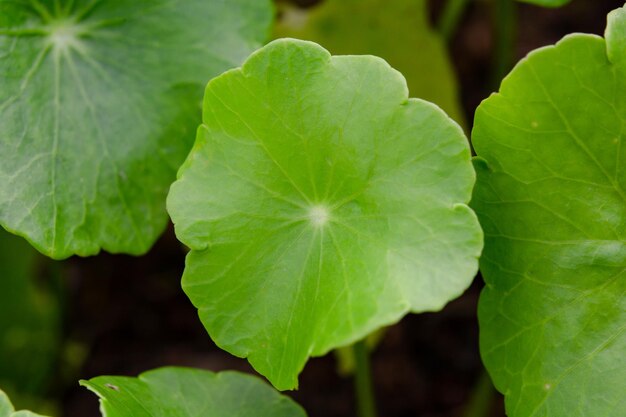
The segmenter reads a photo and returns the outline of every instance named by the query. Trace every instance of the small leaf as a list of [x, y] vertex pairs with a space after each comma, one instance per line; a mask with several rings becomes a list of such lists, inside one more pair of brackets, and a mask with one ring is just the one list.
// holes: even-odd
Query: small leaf
[[85, 256], [95, 254], [102, 248], [110, 252], [142, 253], [147, 251], [166, 225], [165, 196], [176, 171], [190, 149], [194, 129], [200, 118], [199, 104], [202, 87], [211, 77], [237, 65], [265, 38], [271, 18], [270, 0], [240, 0], [218, 1], [196, 0], [103, 0], [99, 1], [77, 0], [40, 1], [36, 0], [0, 0], [0, 224], [10, 231], [25, 237], [44, 254], [60, 260], [74, 254]]
[[464, 124], [465, 118], [459, 102], [456, 78], [447, 53], [445, 42], [429, 25], [426, 0], [326, 0], [319, 5], [305, 11], [293, 7], [284, 10], [283, 17], [276, 25], [274, 33], [276, 37], [291, 37], [313, 41], [321, 45], [334, 54], [350, 55], [367, 54], [379, 56], [402, 73], [406, 78], [411, 96], [430, 101], [438, 105], [460, 124]]
[[280, 394], [258, 378], [250, 375], [234, 372], [224, 372], [216, 373], [195, 369], [169, 367], [150, 371], [142, 374], [137, 378], [113, 376], [101, 376], [81, 383], [100, 397], [102, 413], [104, 417], [306, 417], [306, 412], [289, 398]]
[[44, 417], [37, 414], [33, 413], [29, 411], [15, 411], [13, 406], [7, 395], [0, 389], [0, 417]]
[[382, 59], [371, 56], [334, 56], [314, 43], [287, 39], [275, 41], [253, 54], [240, 69], [230, 71], [210, 81], [205, 94], [203, 125], [199, 128], [196, 143], [168, 197], [168, 205], [179, 239], [190, 247], [182, 286], [196, 307], [207, 330], [219, 346], [237, 356], [244, 357], [279, 389], [293, 389], [308, 357], [323, 355], [334, 348], [351, 344], [379, 328], [396, 322], [408, 312], [436, 311], [465, 290], [475, 274], [483, 236], [473, 212], [467, 206], [474, 180], [468, 144], [461, 129], [435, 105], [408, 97], [405, 79]]
[[556, 45], [533, 52], [515, 68], [503, 83], [500, 92], [482, 103], [476, 114], [473, 143], [480, 160], [476, 162], [478, 181], [472, 205], [476, 209], [485, 231], [485, 251], [481, 260], [481, 270], [486, 282], [479, 305], [482, 356], [497, 388], [506, 395], [506, 408], [510, 417], [560, 417], [583, 416], [623, 417], [626, 388], [626, 191], [626, 154], [624, 120], [626, 105], [626, 38], [615, 29], [626, 26], [626, 15], [623, 9], [610, 15], [606, 41], [600, 37], [580, 34], [568, 36]]

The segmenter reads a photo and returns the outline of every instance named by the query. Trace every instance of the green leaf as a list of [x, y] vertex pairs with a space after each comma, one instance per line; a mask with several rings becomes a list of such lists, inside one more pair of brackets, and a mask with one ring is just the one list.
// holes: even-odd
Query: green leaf
[[83, 256], [95, 254], [102, 248], [108, 251], [138, 254], [146, 252], [167, 224], [164, 201], [167, 190], [191, 145], [194, 129], [200, 118], [199, 104], [202, 87], [211, 77], [239, 64], [265, 38], [271, 18], [270, 0], [232, 0], [226, 1], [186, 0], [99, 0], [0, 0], [0, 224], [10, 231], [25, 237], [44, 254], [59, 259], [75, 254]]
[[408, 312], [436, 311], [465, 290], [475, 274], [483, 236], [473, 212], [467, 206], [474, 180], [468, 144], [461, 129], [436, 106], [421, 100], [409, 99], [405, 79], [382, 59], [371, 56], [333, 56], [315, 43], [286, 39], [273, 42], [252, 55], [241, 69], [232, 70], [210, 81], [205, 94], [203, 125], [199, 128], [196, 143], [170, 191], [167, 204], [180, 240], [191, 248], [183, 278], [183, 288], [199, 311], [200, 317], [215, 343], [236, 356], [245, 357], [280, 390], [297, 387], [297, 376], [310, 356], [319, 356], [360, 339], [380, 327], [395, 323]]
[[479, 305], [482, 356], [497, 388], [506, 395], [506, 407], [510, 417], [623, 416], [626, 387], [626, 231], [626, 154], [624, 120], [626, 105], [626, 43], [623, 30], [626, 24], [626, 11], [622, 9], [610, 15], [606, 41], [596, 36], [579, 34], [568, 36], [556, 45], [533, 52], [515, 68], [503, 83], [500, 92], [482, 103], [476, 114], [473, 143], [480, 160], [476, 162], [478, 181], [472, 205], [476, 209], [485, 231], [485, 250], [480, 264], [486, 283]]
[[566, 4], [570, 3], [571, 0], [517, 0], [519, 1], [527, 3], [545, 7], [549, 7], [554, 8], [562, 6]]
[[20, 411], [16, 412], [11, 402], [6, 394], [0, 389], [0, 417], [44, 417], [37, 414], [35, 414], [29, 411]]
[[12, 395], [15, 401], [17, 394], [34, 396], [41, 395], [57, 358], [60, 341], [60, 315], [58, 303], [41, 285], [37, 285], [36, 279], [41, 256], [24, 239], [8, 234], [0, 229], [0, 386]]
[[142, 374], [137, 378], [113, 376], [101, 376], [81, 383], [100, 397], [102, 413], [104, 417], [273, 417], [306, 417], [304, 410], [289, 398], [278, 393], [257, 377], [237, 372], [224, 372], [216, 373], [195, 369], [168, 367], [150, 371]]
[[433, 102], [441, 107], [459, 123], [464, 124], [465, 119], [459, 102], [456, 78], [447, 53], [445, 42], [429, 25], [426, 0], [326, 0], [320, 5], [306, 11], [295, 8], [284, 9], [283, 18], [276, 24], [274, 33], [276, 37], [291, 37], [313, 41], [322, 45], [334, 54], [369, 54], [379, 56], [386, 60], [395, 68], [405, 75], [411, 97], [418, 97]]

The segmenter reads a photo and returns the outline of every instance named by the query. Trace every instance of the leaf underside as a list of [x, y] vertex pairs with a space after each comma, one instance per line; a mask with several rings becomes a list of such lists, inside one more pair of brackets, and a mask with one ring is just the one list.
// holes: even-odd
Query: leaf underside
[[515, 68], [503, 83], [500, 92], [482, 103], [476, 114], [473, 143], [479, 158], [476, 162], [478, 179], [472, 205], [478, 214], [485, 232], [485, 250], [481, 260], [481, 270], [486, 282], [479, 304], [480, 338], [482, 356], [497, 388], [506, 395], [506, 408], [510, 417], [623, 416], [626, 404], [626, 146], [622, 145], [626, 131], [626, 11], [621, 9], [610, 14], [606, 38], [579, 34], [568, 36], [556, 45], [533, 52]]
[[200, 119], [199, 105], [202, 88], [211, 77], [237, 65], [265, 39], [271, 19], [270, 0], [241, 0], [217, 1], [195, 0], [101, 0], [0, 0], [0, 225], [12, 232], [24, 236], [42, 253], [60, 259], [75, 254], [86, 256], [101, 250], [139, 254], [148, 250], [165, 226], [167, 218], [164, 206], [165, 195], [179, 165], [184, 159], [192, 143], [194, 129]]
[[230, 371], [217, 373], [197, 369], [168, 367], [146, 372], [137, 378], [113, 376], [101, 376], [80, 383], [100, 397], [103, 417], [280, 417], [306, 417], [306, 412], [289, 398], [280, 394], [258, 378], [250, 375]]
[[380, 58], [369, 56], [331, 56], [326, 50], [311, 42], [284, 39], [273, 42], [252, 55], [240, 69], [227, 72], [209, 83], [205, 96], [203, 124], [199, 129], [196, 143], [171, 189], [167, 204], [179, 239], [190, 247], [182, 286], [196, 307], [207, 330], [219, 346], [237, 356], [244, 357], [280, 390], [297, 387], [297, 376], [310, 356], [320, 356], [332, 349], [352, 343], [380, 327], [397, 321], [408, 312], [435, 311], [465, 290], [475, 274], [483, 236], [474, 214], [467, 206], [474, 180], [467, 141], [461, 129], [435, 105], [408, 97], [404, 78]]
[[369, 54], [381, 57], [405, 76], [411, 97], [418, 97], [437, 104], [455, 120], [463, 126], [465, 119], [458, 99], [456, 78], [447, 53], [445, 42], [429, 25], [428, 9], [426, 0], [326, 0], [319, 5], [306, 11], [294, 8], [287, 8], [283, 13], [283, 18], [275, 25], [274, 36], [279, 37], [290, 37], [313, 41], [321, 45], [333, 54], [342, 55], [353, 55]]

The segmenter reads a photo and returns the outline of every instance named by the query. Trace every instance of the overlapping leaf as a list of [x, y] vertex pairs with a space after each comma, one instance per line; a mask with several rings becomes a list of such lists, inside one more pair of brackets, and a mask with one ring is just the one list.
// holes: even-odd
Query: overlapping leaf
[[325, 47], [333, 54], [371, 54], [383, 58], [406, 77], [411, 97], [421, 98], [436, 103], [459, 123], [464, 124], [463, 113], [458, 100], [457, 82], [447, 54], [445, 43], [429, 25], [426, 0], [327, 0], [314, 8], [305, 11], [293, 8], [286, 9], [274, 32], [277, 37], [291, 37], [314, 41]]
[[0, 224], [11, 231], [24, 236], [39, 250], [54, 258], [95, 254], [102, 248], [111, 252], [143, 253], [149, 248], [166, 224], [164, 198], [176, 170], [188, 152], [199, 117], [198, 105], [202, 88], [211, 77], [239, 64], [265, 38], [271, 18], [270, 0], [101, 0], [0, 0]]
[[555, 46], [536, 51], [518, 65], [503, 83], [500, 92], [484, 102], [477, 111], [473, 139], [477, 155], [478, 182], [473, 202], [485, 231], [485, 251], [481, 260], [481, 268], [487, 284], [479, 305], [482, 356], [497, 388], [506, 395], [507, 415], [515, 417], [623, 416], [626, 408], [626, 205], [626, 35], [626, 10], [621, 9], [610, 15], [606, 38], [581, 34], [568, 36]]
[[202, 370], [183, 368], [162, 368], [144, 373], [137, 378], [125, 377], [104, 376], [80, 383], [97, 394], [101, 400], [101, 408], [104, 417], [285, 417], [306, 417], [306, 413], [293, 401], [277, 392], [257, 377], [235, 372], [214, 373]]
[[437, 310], [467, 287], [475, 274], [483, 237], [475, 216], [467, 206], [474, 180], [468, 145], [461, 129], [435, 105], [409, 97], [403, 77], [380, 58], [369, 56], [333, 56], [313, 42], [279, 39], [252, 55], [240, 69], [227, 72], [209, 83], [205, 96], [203, 124], [199, 129], [196, 143], [171, 190], [167, 204], [180, 240], [191, 248], [182, 286], [199, 310], [202, 321], [217, 344], [237, 356], [245, 357], [279, 389], [293, 388], [308, 357], [326, 354], [329, 350], [356, 341], [381, 326], [397, 322], [405, 313]]

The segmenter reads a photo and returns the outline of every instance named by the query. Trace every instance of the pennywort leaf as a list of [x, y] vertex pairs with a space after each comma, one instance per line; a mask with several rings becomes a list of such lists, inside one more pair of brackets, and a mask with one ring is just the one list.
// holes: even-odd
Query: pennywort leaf
[[506, 408], [510, 417], [623, 416], [626, 387], [626, 230], [626, 153], [624, 123], [626, 111], [626, 41], [623, 30], [626, 25], [626, 11], [622, 9], [610, 14], [605, 38], [580, 34], [568, 36], [556, 45], [535, 51], [520, 63], [504, 81], [499, 92], [481, 104], [476, 114], [473, 143], [480, 159], [476, 162], [478, 181], [473, 203], [485, 230], [485, 251], [481, 259], [481, 270], [486, 282], [479, 306], [482, 356], [497, 388], [506, 395]]
[[138, 254], [147, 251], [165, 226], [167, 218], [164, 208], [165, 195], [177, 169], [189, 150], [200, 113], [199, 104], [202, 87], [211, 77], [237, 65], [264, 40], [271, 18], [270, 0], [133, 0], [74, 0], [0, 0], [0, 225], [26, 238], [40, 251], [54, 258], [65, 258], [73, 254], [92, 255], [101, 250]]
[[280, 394], [258, 378], [250, 375], [231, 371], [216, 373], [197, 369], [168, 367], [149, 371], [136, 378], [113, 376], [101, 376], [81, 383], [100, 397], [101, 409], [104, 417], [288, 417], [306, 417], [304, 410], [289, 398]]
[[10, 400], [6, 394], [0, 389], [0, 417], [44, 417], [37, 414], [33, 413], [29, 411], [15, 411], [15, 410]]
[[240, 69], [230, 71], [212, 80], [206, 88], [203, 120], [195, 145], [170, 191], [167, 204], [180, 240], [190, 247], [182, 286], [198, 310], [203, 323], [217, 344], [234, 355], [245, 357], [279, 389], [295, 388], [298, 374], [310, 356], [317, 356], [360, 339], [380, 327], [396, 322], [408, 312], [437, 311], [469, 285], [477, 269], [477, 258], [482, 248], [482, 232], [472, 211], [467, 207], [474, 181], [468, 144], [460, 127], [435, 106], [422, 100], [409, 99], [405, 79], [382, 59], [371, 56], [333, 56], [313, 42], [285, 39], [272, 42], [252, 55]]

